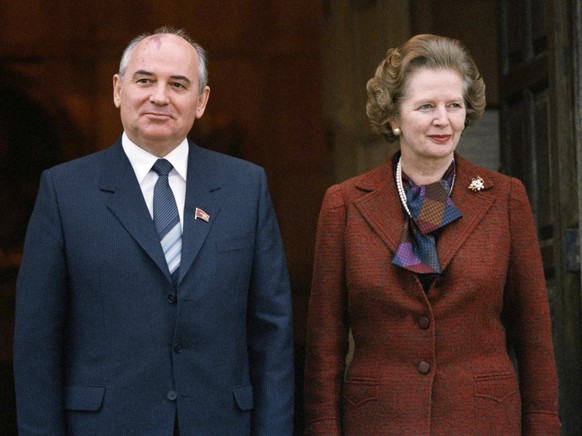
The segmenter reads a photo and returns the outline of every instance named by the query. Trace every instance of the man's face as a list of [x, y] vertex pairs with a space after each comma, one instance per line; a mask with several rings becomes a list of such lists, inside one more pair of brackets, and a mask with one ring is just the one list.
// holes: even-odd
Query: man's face
[[203, 116], [210, 90], [207, 86], [200, 95], [198, 76], [198, 56], [194, 48], [185, 40], [175, 35], [163, 34], [150, 36], [138, 44], [132, 52], [123, 79], [117, 74], [113, 77], [114, 95], [114, 103], [120, 110], [121, 120], [125, 131], [131, 141], [147, 151], [160, 157], [166, 155], [184, 139], [190, 130], [195, 119]]

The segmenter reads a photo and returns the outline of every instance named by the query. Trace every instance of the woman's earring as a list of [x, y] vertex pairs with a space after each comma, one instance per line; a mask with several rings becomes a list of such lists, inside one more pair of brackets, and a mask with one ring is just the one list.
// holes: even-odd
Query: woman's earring
[[395, 136], [399, 136], [401, 134], [401, 130], [397, 127], [392, 129], [393, 133]]

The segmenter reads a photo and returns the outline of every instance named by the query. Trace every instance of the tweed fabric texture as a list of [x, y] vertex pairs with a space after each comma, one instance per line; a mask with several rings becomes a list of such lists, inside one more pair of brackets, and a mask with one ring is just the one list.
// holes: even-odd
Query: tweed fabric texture
[[[439, 236], [437, 249], [443, 272], [425, 293], [417, 274], [386, 262], [397, 250], [404, 217], [394, 180], [391, 161], [363, 175], [329, 188], [322, 205], [316, 242], [313, 281], [308, 314], [304, 387], [306, 435], [529, 435], [559, 435], [557, 380], [551, 333], [548, 301], [535, 225], [523, 185], [515, 179], [477, 167], [456, 155], [457, 174], [452, 199], [464, 217], [451, 223]], [[475, 193], [467, 187], [478, 174], [485, 180], [485, 188]], [[507, 353], [507, 341], [512, 345], [519, 368], [519, 379]], [[350, 343], [354, 349], [346, 363]]]
[[419, 274], [441, 274], [441, 269], [436, 248], [436, 237], [434, 233], [439, 231], [452, 222], [462, 217], [449, 196], [454, 179], [455, 169], [453, 161], [440, 181], [427, 185], [417, 185], [403, 173], [402, 180], [407, 200], [407, 205], [411, 215], [406, 217], [402, 234], [396, 253], [392, 259], [393, 264]]

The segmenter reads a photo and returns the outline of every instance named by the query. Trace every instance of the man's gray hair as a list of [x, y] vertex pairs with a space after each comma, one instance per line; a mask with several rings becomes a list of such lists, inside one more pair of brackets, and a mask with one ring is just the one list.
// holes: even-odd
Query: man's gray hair
[[208, 82], [208, 70], [207, 66], [208, 62], [205, 50], [198, 44], [182, 29], [178, 29], [166, 26], [164, 26], [155, 30], [153, 33], [144, 33], [133, 39], [125, 49], [122, 55], [119, 67], [119, 75], [121, 80], [123, 81], [131, 55], [134, 49], [140, 42], [149, 37], [155, 35], [168, 34], [177, 36], [188, 42], [196, 50], [199, 60], [198, 65], [199, 95], [203, 92]]

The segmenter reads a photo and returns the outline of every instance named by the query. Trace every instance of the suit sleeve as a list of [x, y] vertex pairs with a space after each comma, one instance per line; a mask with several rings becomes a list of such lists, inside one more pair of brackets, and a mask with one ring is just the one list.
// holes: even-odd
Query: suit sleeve
[[66, 318], [67, 296], [66, 265], [64, 251], [63, 236], [55, 192], [49, 175], [46, 171], [42, 176], [39, 191], [34, 210], [28, 225], [23, 258], [19, 271], [17, 282], [14, 351], [14, 370], [19, 434], [23, 436], [30, 435], [65, 435], [63, 407], [63, 377], [62, 370], [63, 334]]
[[252, 435], [293, 435], [294, 396], [294, 365], [292, 327], [292, 309], [290, 289], [285, 255], [277, 220], [268, 191], [266, 176], [261, 171], [260, 182], [260, 191], [254, 260], [248, 310], [248, 331], [251, 372], [255, 401], [252, 419]]
[[528, 199], [523, 185], [513, 178], [509, 203], [509, 210], [511, 242], [511, 251], [505, 296], [505, 313], [508, 336], [513, 346], [518, 360], [522, 401], [522, 431], [524, 435], [560, 435], [560, 426], [558, 415], [558, 386], [551, 332], [550, 312], [537, 233]]
[[312, 288], [309, 306], [307, 329], [305, 373], [305, 403], [306, 435], [340, 435], [342, 418], [341, 409], [341, 398], [346, 355], [348, 347], [348, 335], [347, 294], [345, 280], [344, 247], [344, 236], [346, 220], [345, 208], [340, 187], [336, 185], [328, 190], [324, 199], [320, 214], [317, 233]]

